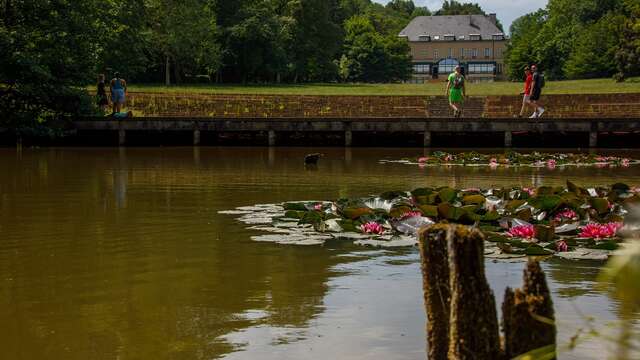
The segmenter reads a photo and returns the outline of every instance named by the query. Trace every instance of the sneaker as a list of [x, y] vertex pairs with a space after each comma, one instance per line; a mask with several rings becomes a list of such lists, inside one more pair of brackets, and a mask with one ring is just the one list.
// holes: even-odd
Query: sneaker
[[538, 116], [537, 116], [538, 118], [542, 116], [545, 111], [545, 109], [544, 108], [540, 108], [539, 113], [538, 111]]
[[458, 110], [454, 110], [453, 117], [456, 118], [458, 117]]
[[538, 116], [537, 112], [535, 112], [528, 118], [538, 118]]

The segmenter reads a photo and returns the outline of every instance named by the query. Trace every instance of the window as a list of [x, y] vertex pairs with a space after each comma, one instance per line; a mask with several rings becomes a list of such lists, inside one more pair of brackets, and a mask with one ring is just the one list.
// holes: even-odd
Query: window
[[455, 35], [444, 35], [444, 40], [447, 41], [455, 41]]
[[482, 39], [481, 38], [480, 34], [470, 34], [470, 40], [474, 41], [478, 41]]
[[428, 35], [420, 35], [418, 38], [419, 41], [423, 41], [426, 42], [430, 41], [430, 36]]
[[439, 58], [438, 49], [434, 49], [434, 58], [437, 59]]
[[454, 59], [444, 59], [438, 63], [438, 70], [439, 74], [445, 74], [452, 73], [457, 65], [459, 65], [459, 62]]
[[465, 56], [464, 52], [465, 50], [464, 48], [460, 48], [460, 58], [464, 58]]
[[450, 58], [454, 56], [453, 52], [453, 48], [449, 48], [448, 57]]
[[479, 49], [475, 48], [473, 49], [472, 50], [472, 58], [477, 58], [478, 56], [478, 50]]
[[499, 40], [497, 41], [504, 40], [504, 34], [496, 34], [492, 35], [492, 37], [493, 40]]
[[502, 58], [503, 53], [503, 49], [499, 48], [496, 51], [497, 54], [496, 54], [498, 58]]
[[471, 74], [493, 74], [495, 70], [495, 64], [477, 64], [472, 63], [468, 64], [468, 73]]
[[439, 35], [435, 35], [437, 36], [434, 36], [434, 40], [440, 40], [440, 36]]
[[491, 49], [489, 48], [485, 48], [484, 51], [484, 56], [487, 58], [491, 57]]
[[417, 64], [413, 65], [413, 72], [417, 74], [429, 74], [430, 72], [430, 65], [428, 64]]

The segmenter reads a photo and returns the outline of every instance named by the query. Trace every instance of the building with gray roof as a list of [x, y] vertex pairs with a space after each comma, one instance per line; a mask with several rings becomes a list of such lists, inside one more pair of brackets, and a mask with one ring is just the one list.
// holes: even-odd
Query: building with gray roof
[[479, 80], [491, 80], [503, 77], [504, 59], [504, 54], [507, 38], [497, 25], [496, 13], [487, 15], [428, 16], [415, 17], [398, 35], [409, 42], [414, 65], [414, 82], [420, 82], [445, 77], [458, 65], [462, 66], [467, 78]]

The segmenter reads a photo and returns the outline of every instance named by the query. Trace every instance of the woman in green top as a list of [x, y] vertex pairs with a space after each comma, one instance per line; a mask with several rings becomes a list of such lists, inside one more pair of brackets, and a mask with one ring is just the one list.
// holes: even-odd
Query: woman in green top
[[449, 102], [450, 106], [454, 111], [454, 117], [460, 117], [462, 113], [462, 108], [464, 100], [464, 97], [466, 97], [465, 82], [465, 78], [461, 73], [461, 68], [459, 65], [455, 67], [455, 72], [449, 75], [447, 85], [446, 94], [449, 98]]

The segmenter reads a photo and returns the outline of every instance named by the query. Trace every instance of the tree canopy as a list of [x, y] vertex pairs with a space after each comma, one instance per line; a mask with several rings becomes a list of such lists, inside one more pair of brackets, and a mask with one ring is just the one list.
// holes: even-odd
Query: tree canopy
[[550, 0], [546, 8], [526, 15], [514, 21], [511, 27], [511, 38], [506, 57], [508, 75], [516, 79], [521, 78], [524, 65], [532, 63], [539, 63], [550, 79], [572, 79], [615, 76], [621, 79], [639, 73], [638, 58], [640, 31], [638, 24], [638, 13], [640, 6], [637, 0], [586, 0], [577, 2], [570, 0]]

